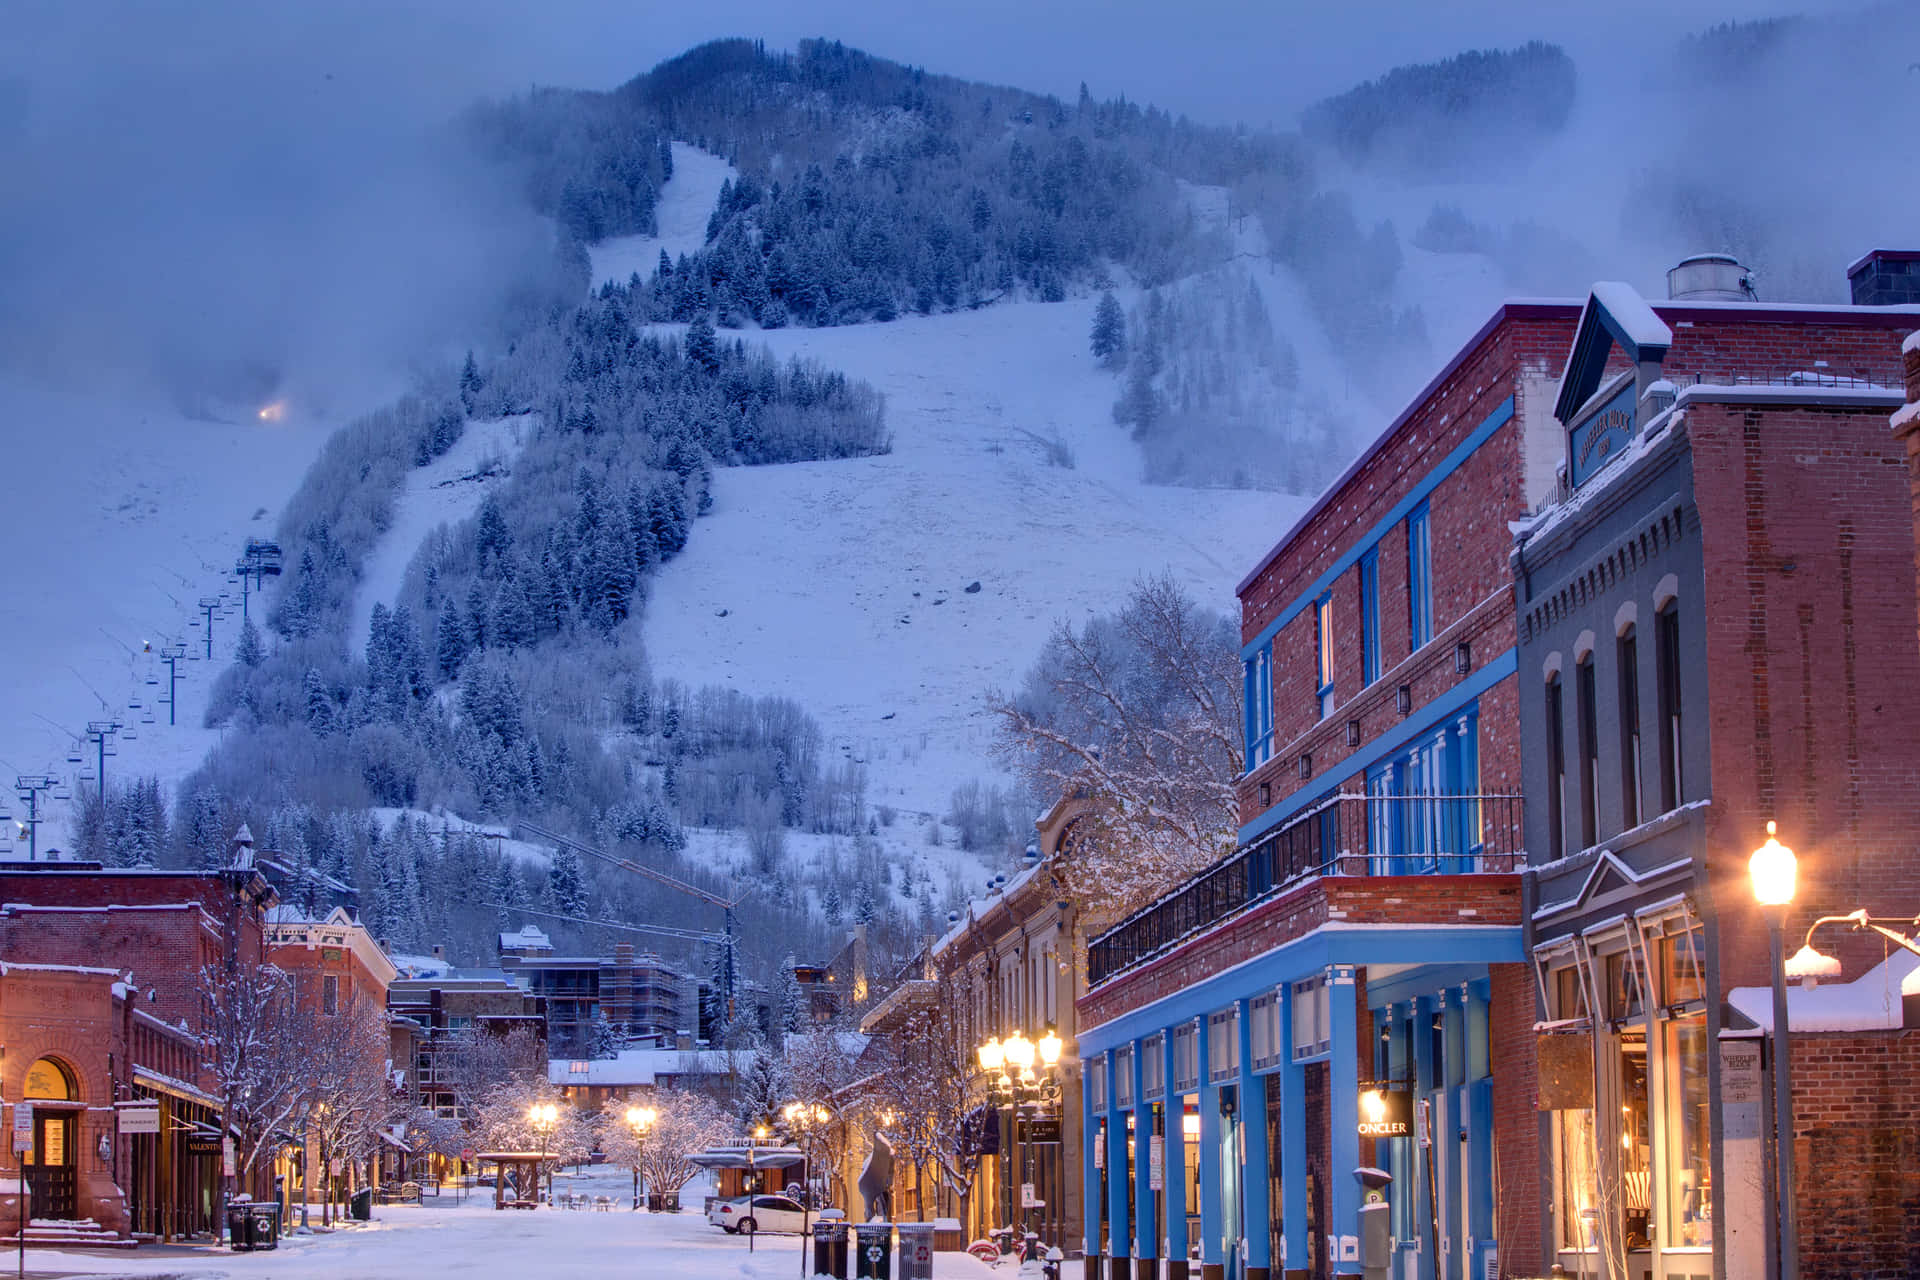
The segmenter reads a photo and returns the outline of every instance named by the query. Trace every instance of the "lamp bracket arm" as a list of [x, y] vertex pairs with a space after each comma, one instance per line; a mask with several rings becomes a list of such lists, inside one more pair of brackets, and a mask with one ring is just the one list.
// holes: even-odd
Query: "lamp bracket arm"
[[[1920, 943], [1888, 926], [1887, 921], [1894, 918], [1873, 918], [1864, 908], [1845, 915], [1822, 917], [1814, 921], [1807, 931], [1805, 945], [1810, 947], [1813, 932], [1823, 925], [1843, 923], [1852, 925], [1856, 930], [1870, 930], [1878, 933], [1916, 955], [1920, 955]], [[1898, 922], [1912, 927], [1920, 922], [1901, 919]]]

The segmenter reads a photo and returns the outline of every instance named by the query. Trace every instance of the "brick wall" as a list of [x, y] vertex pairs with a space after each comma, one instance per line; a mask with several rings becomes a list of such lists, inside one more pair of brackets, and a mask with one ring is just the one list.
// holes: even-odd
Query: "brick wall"
[[1920, 1030], [1894, 1032], [1795, 1036], [1792, 1049], [1795, 1121], [1796, 1187], [1803, 1276], [1808, 1280], [1888, 1280], [1920, 1274], [1920, 1094], [1912, 1087], [1920, 1075]]
[[1495, 1211], [1503, 1274], [1513, 1276], [1544, 1274], [1553, 1262], [1547, 1247], [1547, 1207], [1539, 1173], [1544, 1155], [1538, 1100], [1538, 1073], [1533, 1028], [1537, 1015], [1536, 981], [1530, 964], [1497, 964], [1489, 966], [1490, 988], [1488, 1036], [1497, 1177]]
[[140, 993], [138, 1007], [172, 1024], [185, 1018], [194, 1028], [200, 1025], [201, 1003], [197, 993], [200, 970], [220, 959], [220, 937], [198, 904], [130, 910], [22, 909], [13, 905], [0, 910], [0, 961], [73, 965], [109, 965], [129, 972]]
[[[1240, 781], [1242, 822], [1251, 822], [1271, 804], [1302, 785], [1297, 768], [1302, 751], [1311, 754], [1313, 775], [1335, 786], [1339, 762], [1348, 756], [1345, 722], [1359, 719], [1363, 743], [1398, 723], [1397, 689], [1409, 684], [1416, 709], [1458, 683], [1453, 668], [1453, 644], [1465, 638], [1480, 662], [1504, 652], [1513, 644], [1506, 522], [1525, 513], [1525, 377], [1558, 373], [1579, 311], [1563, 304], [1504, 308], [1442, 378], [1387, 432], [1350, 478], [1267, 561], [1241, 592], [1243, 643], [1251, 640], [1418, 485], [1508, 397], [1515, 399], [1515, 415], [1429, 495], [1434, 643], [1409, 657], [1408, 554], [1404, 520], [1377, 541], [1381, 680], [1364, 689], [1359, 568], [1345, 570], [1330, 587], [1335, 626], [1335, 711], [1322, 720], [1318, 698], [1318, 651], [1314, 610], [1306, 607], [1278, 631], [1273, 642], [1275, 757]], [[1517, 749], [1517, 720], [1483, 728], [1482, 751], [1504, 779]]]
[[[1916, 610], [1914, 536], [1903, 448], [1887, 431], [1885, 410], [1699, 405], [1689, 411], [1707, 597], [1704, 606], [1710, 686], [1686, 704], [1688, 714], [1708, 714], [1714, 804], [1707, 815], [1706, 848], [1717, 903], [1724, 916], [1721, 987], [1766, 984], [1767, 944], [1746, 880], [1746, 862], [1771, 817], [1800, 857], [1800, 885], [1790, 935], [1818, 916], [1866, 907], [1878, 914], [1910, 916], [1915, 909], [1912, 858], [1920, 814], [1920, 649], [1913, 641]], [[1854, 974], [1880, 959], [1879, 943], [1835, 930], [1824, 939]], [[1898, 354], [1898, 335], [1882, 333], [1885, 366]]]

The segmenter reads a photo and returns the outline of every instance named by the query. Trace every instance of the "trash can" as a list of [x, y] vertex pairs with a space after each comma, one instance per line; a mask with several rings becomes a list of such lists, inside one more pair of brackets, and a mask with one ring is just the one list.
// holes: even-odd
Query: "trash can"
[[893, 1223], [862, 1223], [855, 1226], [855, 1276], [861, 1280], [890, 1280]]
[[281, 1206], [276, 1202], [257, 1202], [248, 1206], [248, 1213], [250, 1233], [250, 1247], [254, 1249], [275, 1250], [280, 1232]]
[[899, 1257], [896, 1280], [932, 1280], [936, 1223], [906, 1223], [897, 1223]]
[[662, 1212], [673, 1213], [680, 1212], [680, 1194], [678, 1190], [669, 1192], [653, 1192], [646, 1195], [648, 1211], [658, 1213]]
[[229, 1201], [226, 1213], [226, 1227], [230, 1247], [237, 1251], [250, 1251], [253, 1247], [253, 1224], [248, 1203]]
[[367, 1221], [371, 1219], [372, 1193], [371, 1188], [363, 1188], [353, 1193], [349, 1203], [349, 1218], [358, 1221]]
[[818, 1277], [831, 1277], [835, 1280], [847, 1280], [847, 1226], [843, 1221], [828, 1219], [813, 1223], [813, 1276]]

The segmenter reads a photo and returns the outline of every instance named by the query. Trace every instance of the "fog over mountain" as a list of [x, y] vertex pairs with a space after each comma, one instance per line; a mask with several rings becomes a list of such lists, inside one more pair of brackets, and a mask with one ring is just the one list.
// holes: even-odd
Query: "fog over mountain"
[[[1767, 296], [1837, 297], [1839, 266], [1871, 241], [1901, 238], [1912, 203], [1900, 134], [1920, 102], [1920, 25], [1911, 5], [1663, 3], [1633, 0], [1579, 15], [1497, 0], [1433, 7], [1383, 0], [1322, 12], [1215, 0], [1185, 9], [1176, 23], [1159, 4], [942, 3], [905, 10], [845, 0], [804, 7], [738, 2], [666, 10], [570, 0], [533, 11], [501, 2], [307, 5], [42, 3], [14, 6], [0, 50], [0, 160], [10, 178], [0, 200], [0, 340], [10, 359], [66, 380], [151, 379], [189, 407], [217, 414], [293, 384], [320, 396], [499, 335], [503, 309], [536, 303], [555, 285], [551, 240], [507, 178], [449, 140], [449, 123], [469, 101], [539, 83], [606, 88], [706, 37], [751, 32], [777, 48], [822, 33], [885, 57], [1070, 99], [1079, 84], [1210, 122], [1292, 129], [1302, 108], [1402, 64], [1539, 38], [1562, 44], [1578, 71], [1568, 124], [1489, 184], [1464, 179], [1432, 191], [1378, 168], [1345, 175], [1338, 154], [1326, 159], [1322, 183], [1350, 189], [1361, 219], [1392, 218], [1402, 241], [1415, 236], [1436, 203], [1457, 207], [1517, 291], [1573, 291], [1593, 273], [1629, 276], [1651, 289], [1672, 256], [1701, 248], [1731, 248], [1754, 260]], [[1797, 13], [1810, 20], [1709, 55], [1710, 70], [1683, 64], [1687, 34], [1719, 22]], [[1477, 154], [1499, 149], [1479, 118]]]

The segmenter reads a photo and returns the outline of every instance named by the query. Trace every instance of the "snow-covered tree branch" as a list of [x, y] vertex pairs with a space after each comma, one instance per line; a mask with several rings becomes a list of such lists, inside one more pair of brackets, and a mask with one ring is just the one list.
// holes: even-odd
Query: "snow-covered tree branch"
[[1056, 627], [1018, 694], [989, 699], [999, 723], [999, 749], [1038, 795], [1081, 796], [1091, 807], [1063, 868], [1094, 917], [1116, 917], [1233, 850], [1238, 822], [1234, 781], [1243, 768], [1238, 641], [1231, 621], [1199, 607], [1168, 574], [1139, 580], [1119, 612], [1094, 618], [1078, 629], [1064, 622]]

